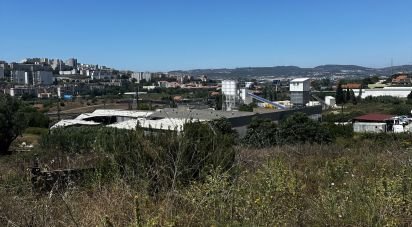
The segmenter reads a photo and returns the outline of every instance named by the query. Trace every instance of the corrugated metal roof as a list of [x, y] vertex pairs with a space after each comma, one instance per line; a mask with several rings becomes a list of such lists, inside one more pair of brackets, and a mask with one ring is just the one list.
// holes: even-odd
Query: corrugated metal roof
[[385, 114], [380, 114], [374, 113], [372, 114], [368, 114], [360, 116], [354, 118], [354, 120], [361, 121], [367, 121], [380, 122], [384, 121], [389, 120], [395, 116], [391, 115]]
[[189, 109], [182, 107], [178, 108], [167, 108], [161, 109], [157, 111], [150, 115], [150, 118], [165, 118], [188, 119], [211, 120], [222, 118], [232, 118], [255, 115], [256, 113], [251, 112], [233, 111], [222, 111], [206, 109]]
[[99, 125], [101, 124], [96, 122], [91, 121], [87, 121], [75, 119], [71, 119], [73, 120], [62, 120], [57, 123], [50, 128], [51, 129], [53, 129], [61, 127], [66, 127], [76, 125], [86, 125], [90, 126]]
[[86, 113], [82, 114], [75, 118], [75, 119], [79, 120], [83, 120], [88, 118], [97, 117], [105, 117], [116, 116], [123, 117], [138, 118], [147, 117], [154, 113], [150, 111], [129, 111], [125, 110], [107, 109], [98, 109], [91, 113]]

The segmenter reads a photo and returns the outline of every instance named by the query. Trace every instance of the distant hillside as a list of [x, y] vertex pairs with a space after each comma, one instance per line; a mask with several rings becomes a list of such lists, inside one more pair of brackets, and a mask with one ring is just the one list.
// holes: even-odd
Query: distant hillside
[[354, 76], [359, 76], [359, 77], [372, 75], [383, 76], [388, 76], [392, 73], [401, 72], [412, 72], [412, 65], [406, 65], [382, 68], [370, 68], [354, 65], [323, 65], [312, 68], [302, 68], [295, 66], [286, 66], [264, 67], [247, 67], [231, 69], [221, 68], [223, 69], [199, 69], [184, 71], [179, 70], [169, 72], [172, 73], [181, 73], [190, 74], [194, 76], [202, 75], [206, 75], [211, 78], [223, 78], [256, 77], [289, 77], [304, 76], [319, 77], [331, 75]]

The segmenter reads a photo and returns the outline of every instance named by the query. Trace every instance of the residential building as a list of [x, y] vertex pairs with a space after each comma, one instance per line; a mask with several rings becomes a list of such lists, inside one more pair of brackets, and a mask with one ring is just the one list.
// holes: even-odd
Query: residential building
[[15, 88], [6, 89], [5, 93], [8, 94], [13, 97], [18, 96], [22, 96], [23, 94], [27, 94], [31, 95], [36, 96], [36, 90], [35, 88], [27, 87], [13, 87]]
[[17, 70], [13, 70], [12, 72], [11, 70], [11, 82], [15, 83], [16, 84], [23, 85], [27, 85], [32, 84], [32, 77], [29, 72], [21, 71]]
[[392, 80], [392, 84], [397, 85], [408, 85], [412, 84], [412, 82], [411, 78], [409, 78], [408, 74], [402, 74], [404, 73], [396, 75], [395, 76]]
[[10, 70], [23, 71], [33, 72], [34, 71], [51, 71], [51, 70], [50, 66], [42, 64], [27, 64], [15, 63], [11, 63], [9, 64]]
[[358, 83], [350, 83], [342, 85], [342, 89], [358, 89], [362, 88], [362, 84]]
[[134, 72], [131, 76], [132, 79], [137, 79], [135, 80], [139, 83], [143, 80], [147, 81], [145, 82], [150, 82], [152, 79], [152, 74], [149, 72]]
[[33, 85], [49, 85], [53, 84], [53, 73], [49, 71], [38, 71], [33, 73]]
[[71, 58], [66, 61], [66, 65], [73, 68], [73, 69], [76, 68], [77, 68], [77, 59], [73, 58]]
[[97, 74], [93, 74], [91, 77], [92, 80], [109, 80], [113, 78], [113, 75], [111, 71], [105, 70], [100, 70], [95, 72], [97, 72]]
[[76, 69], [71, 69], [73, 70], [59, 71], [59, 75], [76, 75], [78, 73]]
[[0, 79], [3, 79], [4, 77], [4, 68], [0, 68]]

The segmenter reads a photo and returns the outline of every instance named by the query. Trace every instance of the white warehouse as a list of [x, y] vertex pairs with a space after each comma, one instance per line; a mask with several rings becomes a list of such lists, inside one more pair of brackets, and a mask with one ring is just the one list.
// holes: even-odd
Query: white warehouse
[[[406, 98], [411, 91], [412, 91], [412, 87], [385, 87], [381, 89], [362, 89], [362, 91], [361, 98], [365, 98], [369, 96], [375, 97], [382, 96], [390, 96], [402, 98]], [[355, 96], [358, 96], [360, 91], [360, 89], [353, 89]]]

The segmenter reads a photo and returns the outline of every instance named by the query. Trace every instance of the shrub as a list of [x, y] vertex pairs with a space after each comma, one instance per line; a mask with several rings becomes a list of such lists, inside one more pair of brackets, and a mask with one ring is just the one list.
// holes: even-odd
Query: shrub
[[106, 154], [113, 162], [112, 166], [117, 170], [109, 170], [120, 173], [126, 179], [150, 179], [150, 190], [155, 192], [163, 188], [173, 187], [196, 180], [201, 180], [213, 169], [218, 167], [227, 170], [232, 166], [235, 156], [235, 151], [233, 147], [236, 137], [231, 128], [230, 124], [225, 119], [208, 123], [189, 123], [184, 126], [184, 131], [180, 134], [173, 131], [159, 132], [145, 132], [139, 127], [135, 130], [126, 130], [102, 127], [82, 127], [62, 128], [54, 129], [50, 134], [44, 135], [41, 141], [42, 148], [53, 150], [58, 150], [70, 153], [96, 152]]
[[318, 122], [314, 121], [310, 119], [303, 113], [296, 113], [288, 118], [279, 125], [281, 143], [287, 144], [308, 143], [328, 143], [332, 142], [334, 138], [330, 133], [327, 128], [323, 126]]
[[278, 130], [277, 125], [270, 120], [268, 119], [254, 118], [248, 127], [246, 136], [243, 139], [244, 144], [260, 148], [263, 147], [267, 147], [272, 146], [278, 144]]
[[38, 135], [44, 135], [48, 133], [48, 129], [46, 128], [30, 127], [26, 129], [25, 132], [25, 133], [29, 134]]

